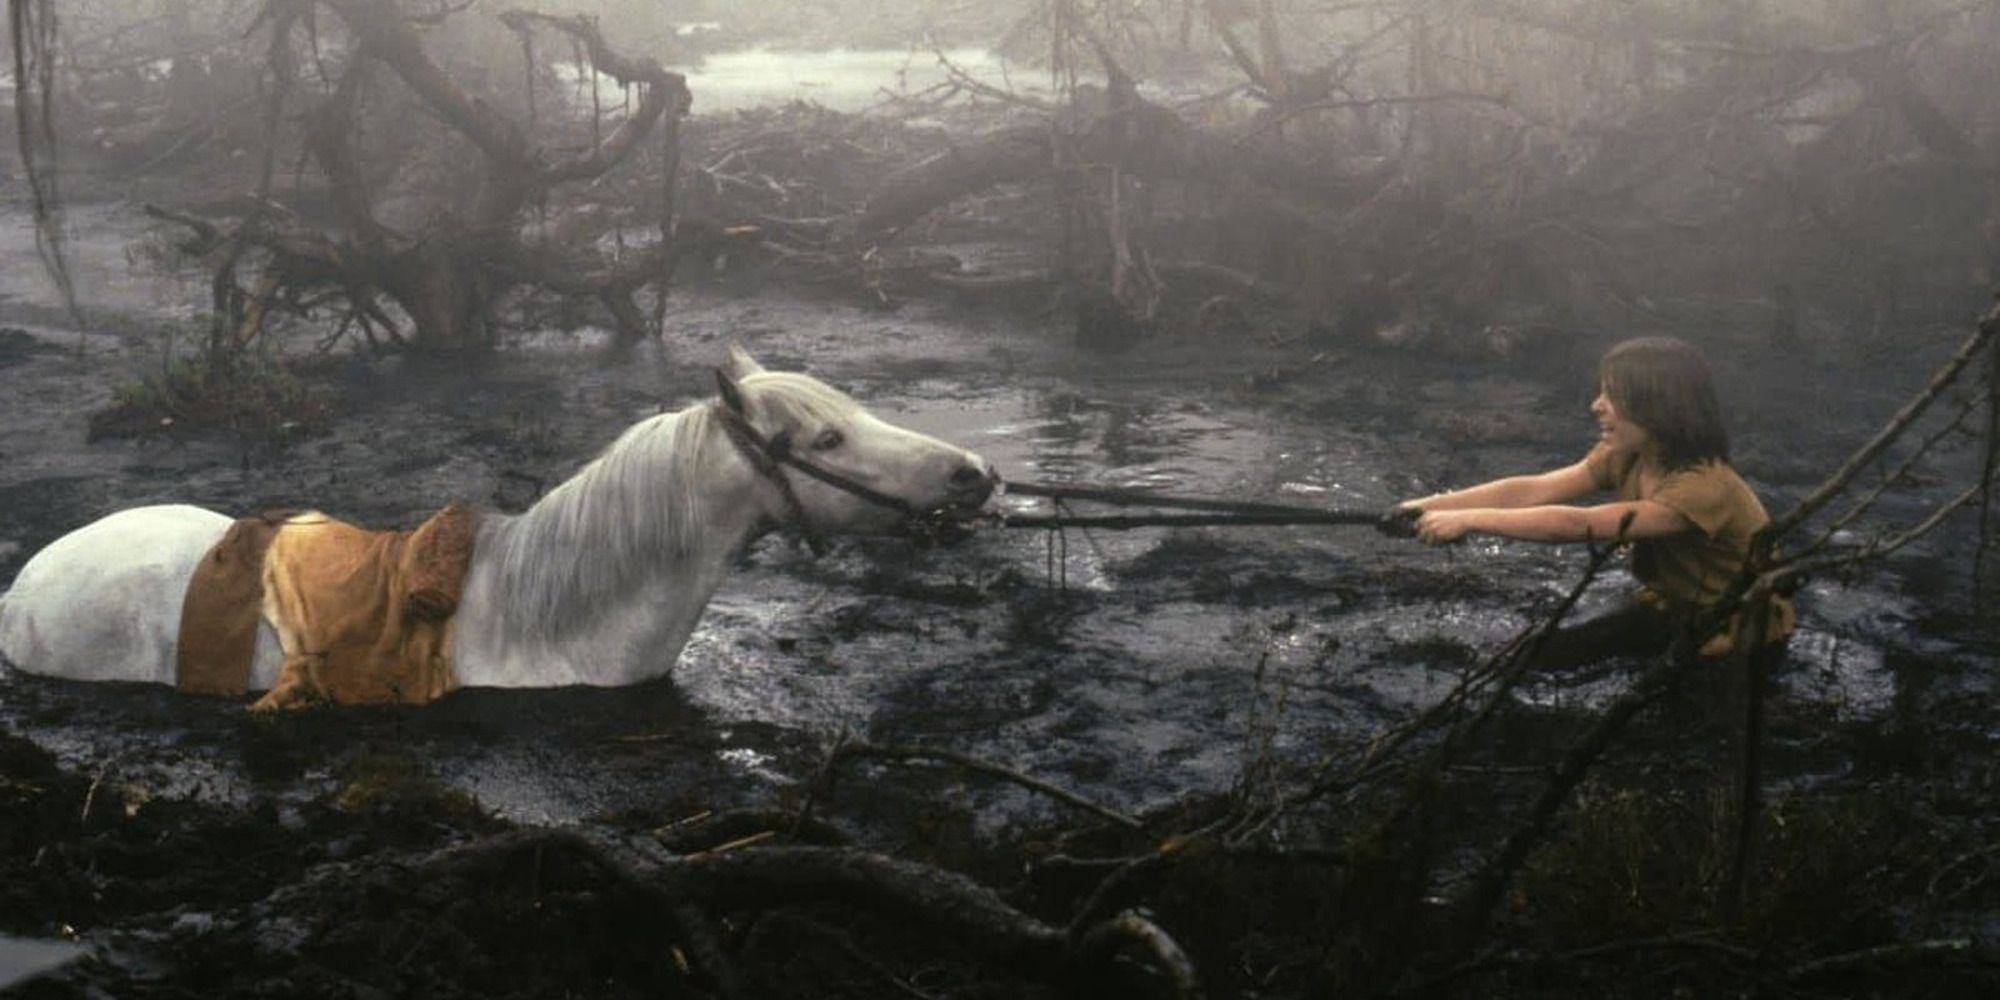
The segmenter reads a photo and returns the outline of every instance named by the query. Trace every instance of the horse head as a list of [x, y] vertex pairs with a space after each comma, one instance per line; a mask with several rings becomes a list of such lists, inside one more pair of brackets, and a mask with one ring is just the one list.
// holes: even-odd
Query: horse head
[[991, 463], [973, 452], [878, 419], [847, 395], [806, 374], [767, 371], [739, 347], [731, 345], [729, 360], [715, 371], [721, 396], [716, 413], [743, 455], [773, 486], [760, 492], [772, 506], [765, 512], [772, 521], [801, 530], [810, 540], [818, 533], [883, 534], [932, 529], [969, 519], [991, 495], [1000, 480]]

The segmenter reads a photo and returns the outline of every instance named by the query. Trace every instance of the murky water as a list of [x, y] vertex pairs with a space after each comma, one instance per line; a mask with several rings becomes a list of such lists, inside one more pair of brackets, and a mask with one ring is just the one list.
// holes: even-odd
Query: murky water
[[[65, 257], [79, 299], [87, 312], [141, 314], [159, 317], [162, 322], [187, 318], [205, 291], [206, 279], [187, 274], [166, 273], [147, 266], [136, 266], [132, 258], [149, 221], [138, 206], [121, 203], [67, 204], [61, 215]], [[60, 308], [63, 301], [38, 256], [36, 231], [29, 215], [18, 206], [8, 205], [0, 214], [0, 302], [16, 301], [43, 309]]]
[[[717, 597], [670, 681], [622, 691], [465, 692], [424, 710], [333, 710], [251, 721], [234, 705], [166, 693], [0, 677], [0, 719], [86, 772], [107, 774], [125, 794], [240, 801], [279, 786], [326, 781], [326, 761], [295, 761], [271, 774], [256, 748], [276, 738], [332, 756], [369, 742], [415, 748], [444, 779], [505, 817], [555, 823], [702, 794], [761, 802], [795, 793], [840, 734], [977, 753], [1134, 812], [1198, 790], [1225, 790], [1261, 755], [1301, 760], [1359, 741], [1430, 703], [1568, 588], [1583, 565], [1580, 550], [1485, 542], [1434, 551], [1352, 527], [1044, 533], [993, 529], [952, 548], [919, 552], [900, 542], [853, 543], [818, 561], [773, 539], [752, 554]], [[807, 369], [846, 387], [887, 418], [984, 451], [1008, 477], [1375, 510], [1419, 488], [1561, 459], [1575, 447], [1569, 400], [1534, 376], [1395, 371], [1364, 358], [1326, 377], [1315, 396], [1267, 396], [1243, 378], [1290, 357], [1180, 343], [1111, 361], [1067, 347], [1054, 332], [914, 304], [893, 315], [774, 296], [752, 301], [690, 290], [676, 302], [672, 343], [612, 369], [556, 337], [472, 372], [389, 365], [354, 382], [369, 419], [345, 421], [328, 436], [256, 454], [217, 441], [83, 442], [74, 400], [102, 400], [122, 373], [118, 354], [31, 353], [9, 368], [0, 483], [0, 568], [9, 576], [32, 549], [65, 528], [129, 503], [187, 498], [234, 511], [307, 503], [375, 523], [406, 523], [454, 496], [489, 501], [516, 475], [553, 483], [634, 419], [707, 393], [706, 367], [736, 338], [774, 367]], [[1983, 654], [1960, 637], [1921, 633], [1920, 608], [1887, 574], [1851, 586], [1816, 580], [1800, 599], [1806, 622], [1784, 681], [1786, 696], [1844, 721], [1880, 720], [1921, 704], [1894, 663], [1919, 656], [1950, 690]], [[1429, 434], [1396, 384], [1438, 385], [1468, 412], [1534, 410], [1551, 432], [1476, 455]], [[88, 209], [72, 216], [97, 226], [78, 254], [115, 302], [143, 305], [151, 292], [111, 264], [128, 216]], [[1052, 808], [1018, 793], [939, 772], [933, 779], [1001, 823]], [[1618, 689], [1617, 676], [1594, 688], [1526, 688], [1523, 700], [1555, 712], [1597, 703]], [[18, 227], [1, 227], [0, 274], [32, 300]], [[1772, 491], [1797, 494], [1807, 482], [1779, 478]], [[1777, 450], [1753, 433], [1748, 451]], [[1587, 604], [1615, 599], [1609, 582]], [[1429, 580], [1418, 597], [1401, 579]]]
[[801, 99], [839, 111], [860, 112], [895, 97], [919, 94], [949, 80], [952, 67], [978, 81], [1002, 89], [1046, 90], [1047, 74], [1011, 65], [986, 50], [965, 48], [942, 50], [844, 50], [805, 52], [758, 48], [710, 55], [687, 73], [690, 88], [697, 97], [697, 110], [704, 113], [777, 105]]
[[[697, 114], [726, 113], [805, 101], [841, 112], [861, 112], [904, 98], [933, 95], [957, 76], [1000, 91], [1044, 98], [1050, 91], [1048, 73], [1013, 64], [988, 50], [978, 48], [846, 49], [804, 51], [760, 47], [708, 54], [692, 67], [674, 67], [685, 74]], [[591, 105], [590, 77], [572, 62], [556, 62], [550, 68], [580, 107]], [[615, 79], [600, 74], [597, 83], [600, 102], [620, 90]]]

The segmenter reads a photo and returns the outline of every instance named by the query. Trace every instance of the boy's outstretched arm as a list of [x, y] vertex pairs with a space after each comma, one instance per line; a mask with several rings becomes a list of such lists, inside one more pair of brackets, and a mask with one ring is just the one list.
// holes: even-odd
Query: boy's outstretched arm
[[1459, 540], [1469, 534], [1484, 534], [1520, 540], [1553, 543], [1626, 541], [1668, 536], [1695, 529], [1695, 525], [1679, 512], [1655, 501], [1637, 500], [1586, 506], [1542, 505], [1518, 508], [1484, 507], [1426, 511], [1416, 522], [1416, 537], [1429, 544], [1443, 544]]
[[1428, 511], [1462, 510], [1473, 508], [1522, 508], [1561, 503], [1590, 493], [1596, 488], [1590, 472], [1584, 460], [1574, 464], [1539, 474], [1505, 477], [1467, 488], [1404, 501], [1401, 508]]

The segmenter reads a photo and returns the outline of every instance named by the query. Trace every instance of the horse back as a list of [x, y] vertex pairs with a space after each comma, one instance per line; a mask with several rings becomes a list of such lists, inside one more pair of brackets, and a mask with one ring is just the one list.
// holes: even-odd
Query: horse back
[[[0, 602], [0, 656], [26, 673], [83, 680], [172, 683], [179, 622], [188, 580], [205, 555], [230, 527], [230, 518], [198, 507], [176, 504], [130, 508], [107, 515], [56, 539], [27, 560]], [[260, 645], [275, 666], [276, 645], [266, 637]]]

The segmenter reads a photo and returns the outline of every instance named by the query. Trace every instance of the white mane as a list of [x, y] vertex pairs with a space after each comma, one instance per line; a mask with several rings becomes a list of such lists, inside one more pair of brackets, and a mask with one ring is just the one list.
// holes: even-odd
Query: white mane
[[[629, 591], [634, 581], [693, 554], [701, 542], [694, 532], [715, 521], [704, 507], [702, 486], [710, 481], [704, 466], [721, 439], [711, 404], [697, 404], [680, 411], [647, 419], [629, 428], [599, 456], [520, 516], [487, 518], [477, 545], [496, 570], [494, 600], [525, 622], [539, 623], [545, 635], [556, 636], [575, 618], [572, 609], [603, 605], [611, 595]], [[813, 378], [787, 372], [762, 372], [743, 378], [741, 385], [753, 413], [772, 413], [772, 425], [794, 419], [847, 420], [861, 409], [851, 398]]]
[[648, 419], [629, 428], [599, 456], [520, 516], [489, 516], [481, 530], [477, 548], [496, 568], [494, 599], [525, 620], [538, 622], [551, 634], [560, 633], [569, 608], [605, 600], [661, 564], [688, 557], [696, 547], [695, 531], [707, 522], [700, 488], [703, 463], [709, 459], [713, 422], [709, 405], [701, 404]]

